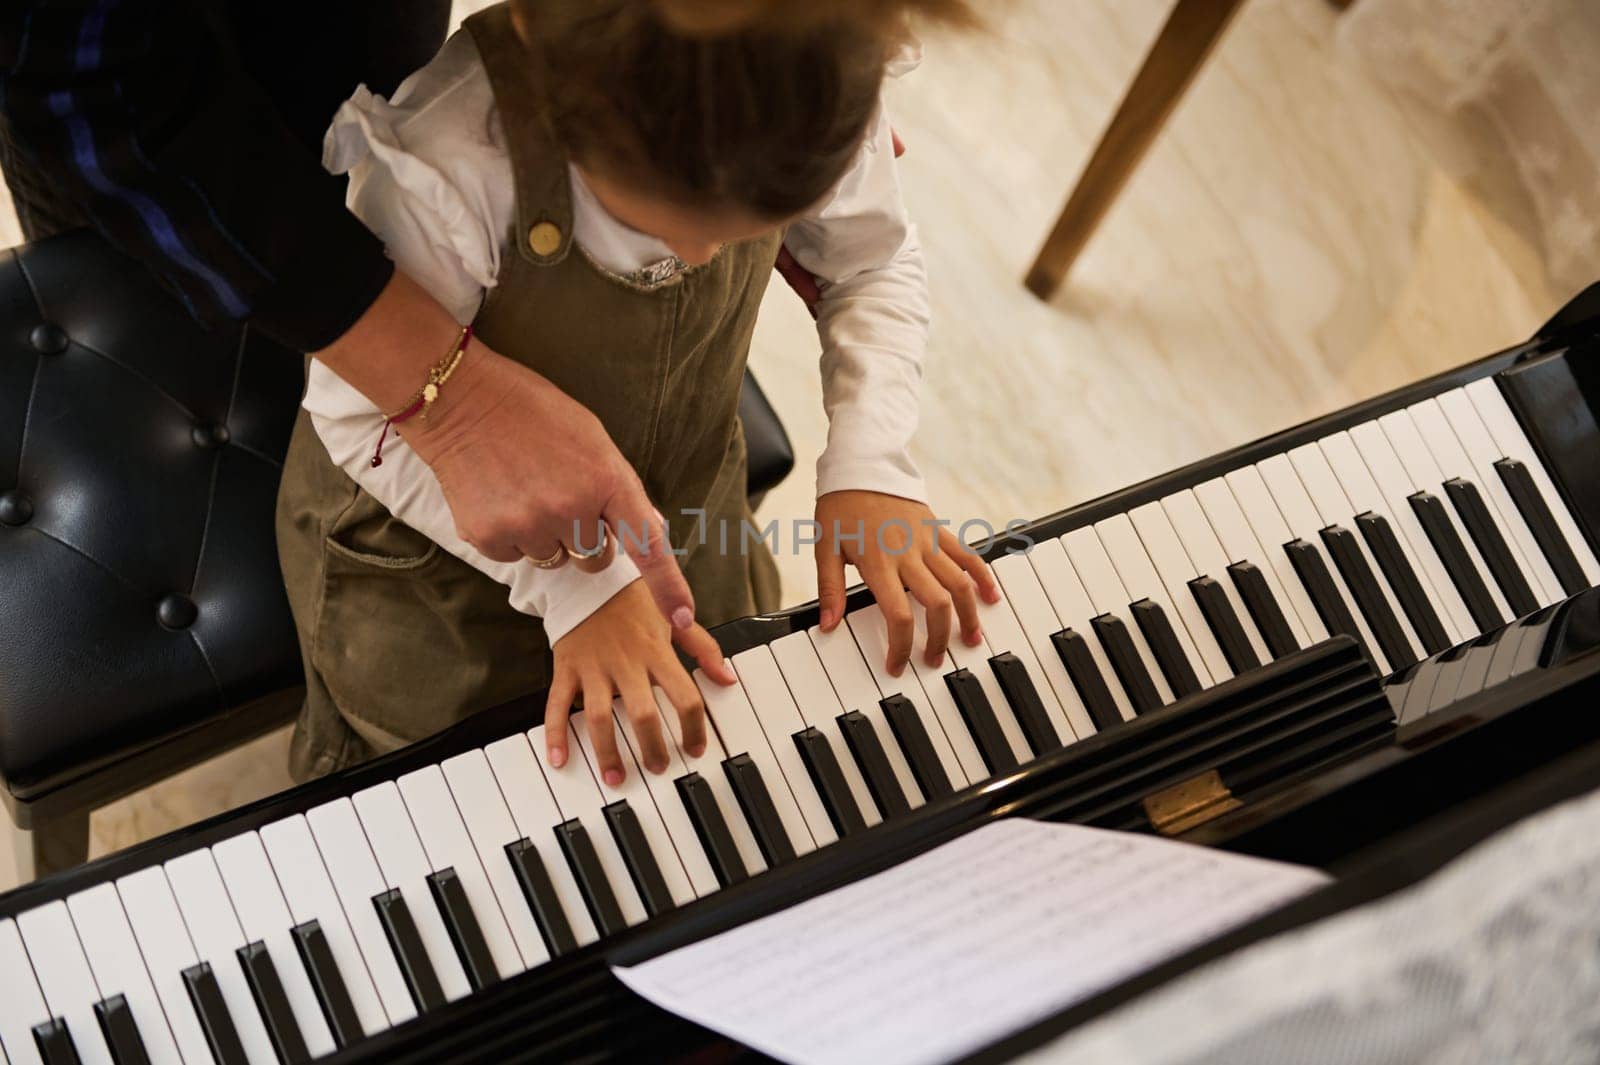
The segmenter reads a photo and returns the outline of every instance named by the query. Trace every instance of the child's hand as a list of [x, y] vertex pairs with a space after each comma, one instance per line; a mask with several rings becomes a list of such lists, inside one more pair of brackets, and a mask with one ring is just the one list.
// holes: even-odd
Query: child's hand
[[736, 680], [713, 637], [697, 623], [683, 629], [672, 629], [659, 612], [644, 581], [633, 581], [554, 645], [554, 675], [545, 712], [548, 761], [557, 768], [567, 761], [568, 720], [574, 698], [582, 693], [590, 737], [599, 760], [600, 775], [606, 784], [615, 788], [625, 778], [612, 723], [613, 696], [620, 697], [641, 744], [641, 761], [648, 771], [659, 774], [669, 768], [668, 737], [664, 737], [651, 685], [659, 686], [679, 715], [685, 752], [694, 758], [705, 752], [705, 707], [698, 689], [673, 650], [674, 642], [718, 683], [731, 685]]
[[938, 667], [948, 644], [952, 614], [959, 620], [962, 637], [970, 646], [980, 639], [977, 596], [992, 604], [999, 601], [999, 593], [985, 563], [944, 526], [934, 524], [934, 515], [927, 506], [895, 496], [865, 491], [838, 491], [820, 497], [815, 513], [822, 532], [816, 551], [822, 630], [831, 631], [843, 617], [845, 598], [845, 561], [854, 565], [873, 594], [888, 625], [888, 671], [897, 677], [907, 664], [912, 649], [914, 621], [906, 590], [927, 610], [926, 663]]

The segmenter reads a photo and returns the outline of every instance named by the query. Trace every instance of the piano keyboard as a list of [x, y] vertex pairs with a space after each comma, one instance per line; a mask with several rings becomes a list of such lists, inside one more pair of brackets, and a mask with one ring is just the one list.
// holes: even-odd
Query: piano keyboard
[[1011, 774], [1032, 760], [1342, 632], [1357, 641], [1385, 676], [1600, 583], [1600, 565], [1493, 379], [1485, 377], [1089, 522], [991, 562], [1004, 598], [983, 608], [982, 645], [954, 644], [939, 669], [914, 659], [900, 678], [887, 674], [885, 621], [874, 605], [855, 608], [832, 634], [812, 626], [733, 655], [738, 684], [726, 689], [697, 675], [713, 726], [704, 755], [685, 754], [675, 713], [661, 714], [673, 745], [667, 774], [647, 775], [627, 715], [615, 714], [627, 781], [615, 791], [600, 785], [583, 714], [573, 715], [567, 765], [544, 764], [544, 725], [330, 797], [314, 806], [0, 919], [0, 1046], [7, 1062], [287, 1064], [324, 1056], [960, 790]]

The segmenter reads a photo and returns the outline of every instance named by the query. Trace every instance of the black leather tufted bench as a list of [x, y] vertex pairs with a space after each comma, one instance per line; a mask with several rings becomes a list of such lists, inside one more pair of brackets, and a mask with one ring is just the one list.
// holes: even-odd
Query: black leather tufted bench
[[[84, 860], [89, 811], [289, 721], [299, 708], [301, 663], [278, 568], [272, 528], [276, 490], [303, 383], [302, 358], [244, 327], [203, 332], [143, 268], [83, 230], [0, 253], [0, 784], [0, 794], [25, 838], [23, 877]], [[741, 407], [750, 453], [750, 492], [757, 497], [783, 479], [794, 463], [787, 435], [753, 378], [747, 376]]]

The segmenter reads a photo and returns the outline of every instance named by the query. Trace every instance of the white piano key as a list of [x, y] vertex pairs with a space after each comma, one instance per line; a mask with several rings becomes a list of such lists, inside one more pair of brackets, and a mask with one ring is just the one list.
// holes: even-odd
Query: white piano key
[[0, 972], [5, 974], [4, 994], [0, 994], [0, 1038], [12, 1065], [42, 1065], [32, 1034], [33, 1027], [49, 1020], [53, 1016], [39, 988], [29, 959], [15, 923], [11, 918], [0, 919]]
[[[990, 774], [972, 735], [944, 679], [944, 674], [952, 670], [948, 658], [940, 667], [928, 667], [920, 653], [926, 638], [926, 625], [921, 610], [913, 606], [914, 626], [913, 649], [906, 674], [914, 675], [939, 726], [946, 736], [966, 778], [974, 783], [987, 779]], [[932, 733], [932, 725], [925, 721], [925, 725]]]
[[[888, 648], [887, 629], [880, 609], [875, 603], [846, 615], [845, 621], [882, 696], [901, 695], [913, 704], [952, 788], [957, 791], [988, 775], [963, 723], [956, 720], [961, 728], [951, 736], [944, 716], [935, 711], [913, 668], [905, 668], [898, 677], [891, 675], [886, 668]], [[976, 777], [969, 774], [967, 766], [976, 766]], [[912, 661], [917, 657], [913, 649]]]
[[[651, 775], [639, 763], [617, 724], [617, 718], [627, 716], [619, 698], [614, 705], [612, 720], [613, 735], [623, 767], [624, 779], [617, 788], [600, 785], [600, 791], [606, 804], [625, 800], [631, 807], [675, 905], [685, 905], [696, 899], [696, 893], [686, 874], [676, 845], [667, 830], [645, 777]], [[576, 731], [579, 746], [596, 780], [600, 775], [599, 760], [586, 728]]]
[[[1519, 568], [1540, 604], [1547, 607], [1566, 598], [1560, 583], [1493, 464], [1503, 456], [1466, 393], [1457, 389], [1418, 403], [1401, 412], [1409, 417], [1409, 426], [1402, 426], [1396, 414], [1382, 420], [1387, 434], [1407, 433], [1423, 442], [1423, 452], [1444, 479], [1462, 477], [1477, 486]], [[1442, 496], [1442, 489], [1436, 485], [1426, 489]], [[1494, 592], [1499, 587], [1486, 575]]]
[[181, 1065], [182, 1059], [145, 966], [145, 960], [130, 928], [115, 886], [108, 881], [70, 896], [66, 903], [102, 1000], [121, 994], [127, 1002], [151, 1065]]
[[[1169, 567], [1175, 565], [1181, 571], [1190, 565], [1158, 504], [1150, 504], [1134, 513], [1118, 515], [1096, 523], [1094, 528], [1131, 602], [1149, 599], [1159, 605], [1166, 616], [1184, 654], [1203, 688], [1231, 674], [1185, 582], [1177, 585], [1182, 594], [1172, 590], [1156, 562], [1157, 551], [1150, 546], [1155, 543]], [[1212, 667], [1219, 662], [1223, 668], [1220, 673]]]
[[[990, 656], [1013, 653], [1023, 664], [1037, 692], [1061, 745], [1073, 743], [1077, 735], [1064, 707], [1038, 657], [1033, 643], [1025, 632], [1015, 606], [992, 564], [989, 571], [1001, 596], [998, 602], [991, 604], [979, 599], [979, 614], [985, 640]], [[1049, 606], [1035, 578], [1033, 587], [1039, 600]], [[1044, 633], [1047, 647], [1049, 633]], [[1058, 624], [1050, 632], [1058, 631]]]
[[209, 849], [200, 848], [168, 861], [163, 868], [199, 961], [209, 964], [219, 988], [227, 1011], [251, 1065], [277, 1065], [277, 1058], [235, 952], [247, 943]]
[[500, 905], [440, 768], [434, 764], [397, 777], [396, 783], [432, 872], [454, 869], [501, 979], [515, 975], [526, 967], [519, 948], [509, 929]]
[[1098, 614], [1112, 614], [1123, 622], [1163, 705], [1173, 702], [1175, 697], [1130, 609], [1133, 600], [1123, 586], [1117, 572], [1093, 528], [1085, 527], [1066, 534], [1060, 540], [1079, 578]]
[[897, 781], [909, 805], [914, 808], [924, 804], [925, 799], [880, 705], [880, 693], [847, 625], [840, 625], [827, 634], [818, 626], [811, 627], [807, 634], [830, 681], [841, 706], [847, 711], [858, 711], [871, 722]]
[[105, 996], [99, 991], [85, 957], [65, 903], [57, 900], [18, 915], [16, 921], [37, 981], [51, 1015], [64, 1018], [80, 1061], [85, 1065], [113, 1065], [113, 1060], [98, 1025], [93, 1006]]
[[517, 948], [527, 966], [531, 968], [549, 960], [549, 952], [518, 882], [505, 848], [522, 837], [508, 809], [483, 750], [471, 750], [445, 760], [440, 767]]
[[315, 920], [320, 926], [364, 1033], [371, 1036], [387, 1027], [387, 1019], [366, 964], [304, 816], [295, 815], [257, 830], [296, 926]]
[[452, 1001], [469, 995], [471, 987], [427, 882], [431, 867], [395, 782], [387, 781], [353, 794], [352, 802], [387, 888], [399, 891], [416, 926], [419, 936], [445, 998]]
[[517, 734], [488, 745], [483, 751], [518, 832], [518, 838], [526, 838], [533, 844], [552, 883], [575, 939], [580, 947], [597, 941], [598, 934], [580, 889], [554, 834], [554, 828], [565, 820], [551, 793], [540, 764], [544, 748], [533, 751], [524, 735]]
[[[1397, 411], [1379, 418], [1379, 423], [1418, 490], [1428, 492], [1441, 500], [1443, 511], [1452, 525], [1474, 567], [1481, 578], [1500, 616], [1509, 621], [1514, 613], [1468, 531], [1448, 498], [1442, 483], [1451, 476], [1444, 473], [1433, 457], [1433, 447], [1448, 450], [1447, 438], [1454, 440], [1454, 433], [1442, 419], [1435, 423], [1425, 412], [1423, 420], [1414, 420], [1408, 411]], [[1427, 433], [1421, 432], [1426, 424]]]
[[635, 724], [618, 704], [616, 714], [634, 764], [640, 766], [640, 775], [652, 798], [695, 897], [704, 897], [720, 890], [720, 885], [674, 782], [687, 773], [679, 747], [662, 716], [671, 705], [660, 688], [653, 688], [657, 718], [668, 756], [668, 768], [659, 775], [643, 770], [642, 747]]
[[1319, 532], [1323, 525], [1321, 517], [1286, 455], [1277, 455], [1258, 463], [1255, 467], [1264, 483], [1293, 539], [1297, 538], [1309, 543], [1322, 558], [1334, 587], [1354, 620], [1362, 641], [1368, 649], [1380, 673], [1385, 674], [1391, 672], [1387, 658], [1378, 644], [1364, 615], [1360, 610], [1334, 561], [1321, 541]]
[[[205, 1035], [191, 1003], [181, 974], [199, 962], [162, 868], [149, 867], [116, 880], [115, 887], [165, 1018], [182, 1059], [189, 1065], [211, 1065], [213, 1061]], [[0, 971], [5, 971], [3, 949], [0, 949]]]
[[212, 846], [212, 854], [247, 942], [263, 942], [281, 982], [292, 1013], [309, 1052], [316, 1057], [333, 1051], [336, 1045], [290, 933], [294, 923], [258, 835], [250, 831]]
[[[1458, 643], [1478, 635], [1480, 631], [1407, 500], [1417, 490], [1379, 423], [1370, 421], [1339, 436], [1350, 442], [1384, 505], [1380, 508], [1367, 503], [1365, 507], [1387, 517], [1433, 605], [1452, 643]], [[1324, 442], [1331, 463], [1349, 487], [1361, 479], [1346, 450], [1331, 439]], [[1355, 496], [1366, 498], [1366, 490], [1354, 488], [1350, 494], [1359, 507], [1363, 505]]]
[[868, 826], [880, 823], [882, 818], [838, 721], [844, 711], [806, 632], [795, 632], [771, 642], [768, 646], [804, 724], [816, 728], [827, 737], [862, 818]]
[[1517, 419], [1492, 377], [1485, 377], [1468, 384], [1464, 389], [1494, 440], [1506, 457], [1522, 462], [1526, 467], [1580, 566], [1590, 587], [1600, 586], [1600, 561], [1595, 555]]
[[1071, 629], [1080, 635], [1124, 720], [1133, 720], [1133, 707], [1092, 625], [1092, 619], [1101, 612], [1087, 594], [1061, 541], [1054, 539], [1037, 543], [1027, 557], [1063, 629]]
[[[567, 751], [569, 755], [563, 767], [553, 768], [542, 756], [538, 762], [562, 816], [556, 825], [576, 818], [582, 825], [594, 848], [603, 872], [614, 894], [623, 918], [629, 926], [643, 922], [648, 916], [610, 829], [601, 811], [611, 799], [606, 797], [582, 754], [577, 737], [588, 724], [581, 712], [569, 718]], [[527, 733], [530, 747], [542, 754], [546, 749], [545, 725], [541, 725]]]
[[[1250, 562], [1258, 569], [1300, 648], [1306, 648], [1327, 637], [1326, 631], [1299, 582], [1281, 543], [1262, 539], [1256, 530], [1233, 485], [1224, 477], [1195, 486], [1193, 493], [1232, 563]], [[1254, 467], [1247, 467], [1240, 471], [1240, 484], [1270, 532], [1287, 535], [1287, 531]]]
[[[1191, 661], [1196, 657], [1203, 663], [1212, 684], [1232, 677], [1233, 672], [1188, 583], [1203, 575], [1189, 556], [1161, 502], [1152, 502], [1129, 511], [1128, 518], [1161, 585], [1165, 600], [1162, 604], [1181, 640], [1185, 635], [1192, 644]], [[1228, 583], [1227, 575], [1223, 573], [1218, 583]]]
[[1034, 678], [1042, 677], [1055, 696], [1062, 715], [1056, 722], [1058, 732], [1065, 743], [1092, 735], [1096, 729], [1050, 638], [1063, 627], [1026, 554], [998, 556], [990, 567], [1002, 587], [1005, 601], [1013, 612], [1018, 627], [1033, 653], [1033, 660], [1039, 668]]
[[[1340, 525], [1350, 533], [1390, 610], [1399, 624], [1414, 657], [1419, 660], [1428, 656], [1419, 638], [1354, 521], [1357, 512], [1320, 446], [1316, 444], [1308, 444], [1291, 450], [1286, 456], [1324, 526]], [[1357, 606], [1352, 596], [1350, 600], [1352, 607]]]
[[372, 900], [390, 887], [383, 877], [351, 800], [342, 798], [307, 811], [306, 822], [389, 1022], [397, 1025], [416, 1016], [417, 1010]]
[[[824, 846], [837, 840], [837, 833], [793, 739], [807, 724], [798, 709], [769, 647], [760, 646], [734, 656], [732, 662], [748, 700], [772, 750], [789, 783], [795, 799], [817, 845]], [[835, 756], [844, 772], [849, 752], [829, 738]]]
[[[997, 722], [1019, 764], [1025, 764], [1034, 757], [1025, 735], [989, 663], [992, 653], [985, 634], [977, 647], [968, 647], [963, 641], [958, 628], [951, 632], [947, 649], [947, 663], [940, 671], [945, 673], [964, 668], [976, 677], [988, 700]], [[922, 646], [926, 637], [926, 613], [920, 604], [913, 604], [918, 630], [916, 645]]]
[[[1298, 615], [1305, 634], [1296, 633], [1297, 639], [1303, 639], [1303, 647], [1328, 639], [1328, 632], [1293, 567], [1285, 546], [1295, 538], [1256, 467], [1250, 466], [1229, 473], [1223, 480], [1249, 525], [1259, 546], [1277, 579], [1277, 586], [1272, 590], [1293, 610], [1285, 610], [1286, 615]], [[1197, 495], [1209, 516], [1213, 510], [1208, 485], [1196, 486]], [[1221, 529], [1214, 518], [1212, 527]]]
[[[1229, 565], [1246, 559], [1231, 557], [1193, 491], [1185, 490], [1162, 499], [1159, 504], [1195, 571], [1195, 576], [1206, 576], [1217, 582], [1247, 637], [1258, 661], [1266, 664], [1273, 657], [1228, 570]], [[1297, 629], [1295, 613], [1276, 589], [1275, 573], [1270, 566], [1258, 564], [1292, 631]], [[1253, 543], [1253, 535], [1224, 484], [1220, 488], [1235, 516], [1236, 538], [1241, 535]], [[1184, 595], [1191, 600], [1195, 597], [1185, 582]]]
[[[726, 822], [747, 872], [752, 876], [764, 871], [767, 867], [759, 846], [723, 768], [724, 761], [729, 757], [714, 727], [708, 726], [705, 731], [705, 749], [700, 756], [691, 756], [684, 749], [681, 721], [675, 708], [657, 691], [657, 705], [677, 754], [687, 772], [698, 773], [707, 783]], [[712, 698], [707, 689], [722, 689], [697, 669], [694, 677], [708, 708]]]

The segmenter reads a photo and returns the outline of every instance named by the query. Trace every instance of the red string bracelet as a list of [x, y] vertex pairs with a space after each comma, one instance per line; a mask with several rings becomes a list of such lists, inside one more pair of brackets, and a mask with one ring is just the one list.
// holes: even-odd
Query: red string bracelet
[[376, 468], [382, 465], [382, 448], [390, 428], [419, 415], [425, 420], [429, 409], [438, 396], [442, 387], [449, 379], [461, 361], [473, 334], [473, 327], [469, 324], [463, 326], [450, 352], [429, 370], [427, 381], [400, 410], [386, 416], [370, 466]]

